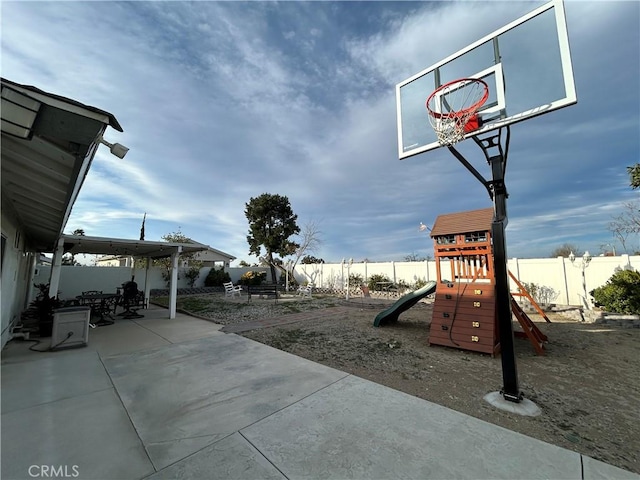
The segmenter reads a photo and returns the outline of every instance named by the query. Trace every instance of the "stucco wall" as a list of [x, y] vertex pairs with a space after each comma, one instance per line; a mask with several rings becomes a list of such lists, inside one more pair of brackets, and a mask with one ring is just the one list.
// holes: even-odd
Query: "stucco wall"
[[9, 339], [10, 327], [19, 321], [20, 314], [28, 305], [28, 301], [32, 268], [35, 263], [35, 253], [27, 252], [25, 246], [25, 241], [17, 227], [17, 222], [3, 210], [1, 216], [1, 225], [2, 235], [5, 239], [5, 248], [2, 259], [1, 290], [1, 346], [3, 347]]

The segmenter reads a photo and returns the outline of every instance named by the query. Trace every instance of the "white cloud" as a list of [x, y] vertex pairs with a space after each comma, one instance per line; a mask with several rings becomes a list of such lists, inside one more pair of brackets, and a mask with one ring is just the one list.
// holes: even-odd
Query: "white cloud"
[[[419, 221], [431, 224], [437, 215], [490, 206], [486, 190], [445, 149], [399, 162], [397, 156], [394, 84], [454, 52], [539, 4], [511, 2], [364, 3], [299, 2], [265, 3], [205, 2], [193, 4], [166, 2], [68, 2], [34, 3], [3, 3], [2, 36], [3, 77], [78, 100], [112, 112], [124, 127], [124, 134], [109, 130], [106, 137], [132, 148], [124, 160], [117, 160], [101, 147], [71, 217], [69, 229], [82, 228], [97, 235], [136, 237], [143, 213], [147, 211], [147, 238], [157, 238], [180, 227], [185, 234], [242, 258], [247, 258], [245, 202], [265, 192], [287, 195], [301, 222], [320, 218], [325, 244], [317, 256], [330, 260], [345, 257], [398, 260], [414, 250], [430, 254], [431, 242], [416, 231]], [[631, 194], [626, 185], [625, 167], [638, 160], [638, 89], [623, 90], [625, 101], [611, 102], [605, 84], [617, 75], [637, 79], [638, 34], [616, 26], [639, 12], [637, 3], [566, 2], [579, 101], [577, 106], [514, 127], [507, 179], [510, 196], [509, 253], [519, 256], [539, 255], [554, 242], [580, 234], [598, 241], [607, 233], [604, 224], [621, 199]], [[472, 144], [460, 146], [484, 175], [489, 167]]]

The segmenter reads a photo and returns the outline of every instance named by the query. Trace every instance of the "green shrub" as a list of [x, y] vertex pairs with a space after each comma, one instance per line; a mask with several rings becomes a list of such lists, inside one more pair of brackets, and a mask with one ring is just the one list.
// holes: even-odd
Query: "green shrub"
[[536, 284], [532, 282], [528, 283], [524, 282], [523, 286], [536, 303], [543, 305], [547, 305], [552, 303], [556, 299], [559, 294], [560, 293], [551, 287]]
[[207, 276], [204, 283], [206, 287], [217, 286], [222, 286], [226, 282], [230, 282], [231, 280], [228, 272], [224, 271], [223, 266], [218, 269], [212, 267]]
[[597, 306], [601, 307], [606, 311], [624, 314], [640, 314], [640, 273], [634, 270], [622, 270], [617, 272], [608, 280], [606, 284], [591, 291], [590, 293], [595, 300]]
[[193, 287], [200, 274], [200, 267], [196, 266], [193, 266], [189, 267], [185, 274], [185, 277], [189, 286], [189, 287]]
[[248, 271], [243, 274], [238, 282], [243, 285], [260, 285], [266, 278], [266, 272], [262, 271]]
[[422, 278], [418, 278], [413, 285], [413, 290], [418, 290], [425, 286], [427, 283], [426, 279]]
[[390, 282], [390, 278], [383, 274], [373, 274], [368, 278], [367, 285], [370, 291], [374, 291], [382, 289], [381, 288], [381, 286], [376, 284], [379, 282]]
[[353, 273], [349, 275], [349, 285], [352, 286], [359, 286], [363, 284], [363, 278], [361, 274]]

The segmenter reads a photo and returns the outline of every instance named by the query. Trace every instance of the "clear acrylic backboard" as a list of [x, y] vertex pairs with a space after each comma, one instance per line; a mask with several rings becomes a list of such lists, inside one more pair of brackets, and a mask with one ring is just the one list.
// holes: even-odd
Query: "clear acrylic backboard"
[[[479, 128], [466, 134], [465, 138], [509, 125], [577, 103], [564, 8], [562, 0], [554, 0], [541, 6], [439, 62], [396, 85], [397, 118], [399, 158], [402, 159], [441, 147], [430, 124], [425, 102], [432, 92], [442, 85], [460, 78], [480, 78], [489, 85], [489, 97], [479, 111], [481, 124]], [[442, 99], [442, 108], [446, 108], [446, 100]]]

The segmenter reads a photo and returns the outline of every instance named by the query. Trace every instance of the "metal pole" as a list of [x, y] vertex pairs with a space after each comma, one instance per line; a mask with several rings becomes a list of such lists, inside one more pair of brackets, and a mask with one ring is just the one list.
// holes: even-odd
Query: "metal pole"
[[505, 228], [508, 222], [506, 206], [507, 191], [504, 182], [504, 159], [501, 154], [488, 159], [492, 172], [492, 180], [491, 185], [494, 203], [494, 220], [492, 224], [493, 249], [494, 257], [494, 268], [496, 287], [496, 298], [497, 304], [496, 309], [500, 339], [502, 368], [503, 374], [503, 388], [501, 392], [505, 399], [516, 403], [522, 401], [522, 394], [519, 389], [515, 354], [511, 312], [511, 297], [509, 287], [505, 232]]

